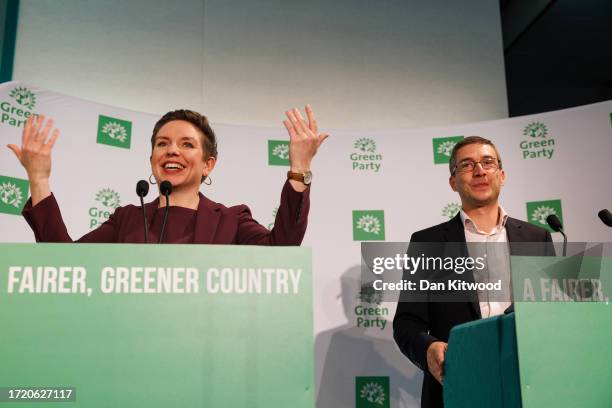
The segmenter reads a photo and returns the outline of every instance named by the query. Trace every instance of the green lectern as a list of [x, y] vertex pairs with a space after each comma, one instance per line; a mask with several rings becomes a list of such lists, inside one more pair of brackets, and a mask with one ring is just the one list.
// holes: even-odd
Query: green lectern
[[311, 408], [314, 404], [314, 392], [311, 257], [309, 248], [278, 248], [188, 245], [10, 244], [0, 244], [0, 407], [22, 407], [53, 400], [53, 407], [263, 407], [286, 406]]
[[612, 258], [591, 257], [569, 258], [511, 257], [515, 306], [515, 313], [472, 322], [455, 327], [451, 332], [445, 363], [444, 398], [445, 408], [462, 407], [501, 407], [505, 408], [516, 407], [532, 408], [547, 407], [612, 407], [612, 305], [609, 298], [612, 285]]

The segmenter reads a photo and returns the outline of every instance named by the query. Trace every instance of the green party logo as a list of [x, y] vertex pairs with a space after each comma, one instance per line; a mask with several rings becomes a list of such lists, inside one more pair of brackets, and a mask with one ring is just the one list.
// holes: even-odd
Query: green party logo
[[453, 218], [460, 212], [461, 208], [461, 204], [452, 202], [446, 205], [442, 210], [442, 216], [446, 218], [451, 219]]
[[119, 207], [121, 202], [119, 194], [115, 191], [109, 188], [103, 188], [97, 192], [95, 199], [98, 203], [89, 209], [90, 225], [89, 224], [90, 229], [98, 227], [106, 221], [114, 213], [115, 209]]
[[353, 212], [353, 240], [358, 241], [372, 241], [385, 240], [384, 211], [380, 210], [357, 210]]
[[527, 137], [518, 144], [521, 150], [523, 159], [545, 158], [550, 159], [553, 157], [554, 152], [555, 140], [547, 136], [549, 135], [548, 129], [544, 123], [540, 122], [530, 122], [523, 130], [523, 136]]
[[29, 184], [28, 180], [9, 177], [7, 176], [0, 176], [0, 213], [3, 213], [16, 215], [20, 215], [23, 208], [26, 202], [26, 197], [28, 196]]
[[268, 230], [270, 230], [274, 227], [276, 216], [278, 211], [278, 207], [275, 207], [272, 212], [272, 220], [267, 226]]
[[97, 143], [121, 148], [130, 149], [132, 124], [130, 121], [99, 115], [97, 135]]
[[283, 140], [268, 140], [268, 164], [275, 166], [289, 166], [289, 141]]
[[545, 138], [548, 133], [548, 129], [543, 123], [539, 122], [533, 122], [524, 127], [523, 135], [532, 137], [533, 138]]
[[18, 87], [10, 91], [9, 96], [15, 99], [17, 103], [25, 107], [30, 110], [32, 110], [36, 103], [36, 97], [34, 93], [28, 89], [24, 87]]
[[527, 214], [528, 220], [530, 223], [546, 229], [551, 232], [555, 232], [547, 225], [546, 218], [550, 215], [556, 215], [560, 220], [563, 223], [561, 200], [558, 199], [554, 200], [531, 202], [526, 203]]
[[350, 159], [352, 163], [352, 169], [355, 171], [368, 171], [377, 172], [380, 170], [383, 158], [382, 154], [377, 153], [377, 148], [375, 140], [368, 138], [359, 138], [354, 142], [353, 147], [356, 151], [350, 154]]
[[381, 408], [390, 408], [390, 397], [389, 377], [363, 377], [359, 376], [355, 377], [356, 393], [356, 408], [370, 408], [374, 407]]
[[384, 330], [389, 320], [384, 316], [389, 316], [389, 308], [380, 306], [383, 300], [383, 291], [378, 291], [374, 289], [372, 282], [370, 282], [362, 285], [358, 297], [360, 303], [354, 309], [355, 319], [356, 317], [355, 327], [370, 328], [376, 327], [381, 330]]
[[450, 136], [452, 137], [436, 138], [432, 139], [433, 146], [434, 164], [449, 164], [452, 152], [455, 145], [465, 137], [461, 136]]
[[36, 103], [36, 95], [30, 90], [23, 86], [19, 86], [10, 91], [9, 95], [14, 101], [4, 101], [0, 102], [0, 123], [4, 123], [14, 127], [22, 127], [30, 116], [34, 113], [32, 111]]
[[361, 303], [369, 303], [379, 305], [381, 304], [383, 297], [383, 292], [375, 290], [372, 283], [362, 284], [358, 297]]

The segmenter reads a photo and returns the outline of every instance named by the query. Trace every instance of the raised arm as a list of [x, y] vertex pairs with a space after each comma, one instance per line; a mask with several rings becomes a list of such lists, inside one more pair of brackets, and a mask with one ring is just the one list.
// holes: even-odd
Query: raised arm
[[48, 119], [45, 125], [45, 115], [31, 115], [26, 122], [22, 135], [21, 147], [14, 144], [6, 145], [16, 156], [26, 171], [28, 176], [32, 198], [32, 206], [36, 206], [41, 201], [51, 195], [49, 181], [51, 170], [51, 154], [53, 146], [59, 135], [59, 131], [57, 128], [51, 133], [53, 126], [53, 119]]
[[[286, 112], [287, 119], [283, 121], [290, 137], [289, 154], [290, 170], [295, 173], [305, 173], [310, 170], [311, 162], [319, 147], [329, 135], [320, 133], [311, 106], [307, 105], [305, 109], [308, 120], [307, 124], [296, 107]], [[304, 183], [294, 180], [290, 180], [291, 185], [296, 191], [300, 192], [304, 191], [307, 187]]]

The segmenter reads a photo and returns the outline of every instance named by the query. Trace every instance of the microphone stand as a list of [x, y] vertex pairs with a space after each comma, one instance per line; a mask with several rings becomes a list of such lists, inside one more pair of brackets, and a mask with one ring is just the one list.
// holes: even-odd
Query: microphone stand
[[165, 228], [167, 221], [169, 209], [169, 194], [167, 193], [163, 195], [166, 197], [166, 203], [164, 211], [164, 216], [162, 225], [159, 239], [158, 244], [161, 244], [164, 236], [165, 230]]
[[148, 221], [146, 215], [143, 198], [148, 194], [149, 188], [149, 184], [144, 180], [139, 180], [136, 187], [136, 192], [139, 197], [141, 205], [141, 209], [143, 218], [144, 226], [144, 233], [145, 243], [148, 243]]
[[561, 233], [564, 239], [563, 244], [563, 254], [564, 258], [566, 256], [567, 244], [567, 237], [563, 230], [563, 226], [561, 222], [557, 216], [553, 214], [551, 214], [546, 217], [546, 222], [550, 228], [556, 232], [557, 232]]
[[140, 196], [141, 207], [144, 223], [144, 231], [145, 243], [148, 243], [148, 222], [146, 216], [143, 197], [144, 196]]
[[169, 207], [169, 197], [172, 191], [172, 184], [167, 181], [163, 181], [160, 185], [160, 192], [164, 195], [166, 199], [166, 203], [164, 212], [164, 216], [162, 225], [159, 239], [158, 244], [161, 244], [163, 240], [166, 225], [168, 217]]
[[562, 235], [564, 240], [563, 241], [563, 257], [567, 256], [566, 255], [567, 245], [567, 237], [562, 228], [560, 228], [558, 232], [560, 232]]

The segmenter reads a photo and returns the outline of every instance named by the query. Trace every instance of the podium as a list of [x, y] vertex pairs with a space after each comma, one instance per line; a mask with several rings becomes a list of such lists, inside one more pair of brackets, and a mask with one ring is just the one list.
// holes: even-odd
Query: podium
[[609, 296], [612, 285], [612, 258], [566, 258], [512, 257], [512, 263], [515, 309], [514, 313], [471, 322], [455, 327], [451, 332], [445, 361], [444, 402], [446, 408], [461, 407], [525, 407], [612, 407], [612, 307]]
[[54, 400], [53, 406], [64, 407], [258, 407], [281, 406], [314, 407], [314, 389], [311, 257], [309, 248], [182, 245], [21, 244], [0, 244], [0, 400], [3, 407], [32, 406], [9, 398], [9, 389], [68, 388], [73, 390], [74, 401]]

